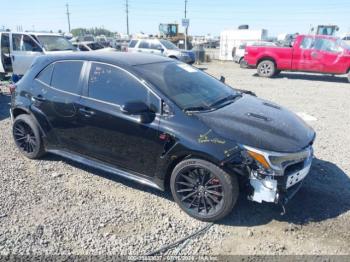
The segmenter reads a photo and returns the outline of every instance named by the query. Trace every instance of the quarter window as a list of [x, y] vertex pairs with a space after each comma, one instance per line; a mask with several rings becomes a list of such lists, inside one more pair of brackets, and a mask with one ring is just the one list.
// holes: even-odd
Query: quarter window
[[44, 83], [48, 85], [50, 85], [51, 81], [52, 72], [53, 70], [53, 64], [52, 64], [48, 66], [43, 70], [41, 71], [37, 77], [37, 79]]
[[80, 75], [83, 63], [84, 62], [78, 61], [68, 61], [66, 62], [59, 62], [55, 63], [52, 77], [51, 86], [60, 90], [75, 94], [79, 94], [79, 83]]
[[113, 66], [96, 63], [92, 63], [89, 79], [89, 97], [99, 100], [119, 105], [125, 105], [127, 102], [140, 101], [144, 102], [149, 105], [154, 112], [158, 112], [159, 108], [159, 99], [157, 98], [138, 81], [132, 76], [126, 72]]

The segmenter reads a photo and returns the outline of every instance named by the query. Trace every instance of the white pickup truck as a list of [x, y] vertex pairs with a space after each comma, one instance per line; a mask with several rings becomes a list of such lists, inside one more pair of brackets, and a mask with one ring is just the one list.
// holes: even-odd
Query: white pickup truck
[[30, 67], [34, 59], [38, 56], [50, 53], [59, 52], [71, 52], [76, 50], [70, 42], [63, 36], [58, 34], [45, 33], [13, 32], [0, 32], [0, 79], [8, 73], [12, 73], [19, 76], [23, 75]]

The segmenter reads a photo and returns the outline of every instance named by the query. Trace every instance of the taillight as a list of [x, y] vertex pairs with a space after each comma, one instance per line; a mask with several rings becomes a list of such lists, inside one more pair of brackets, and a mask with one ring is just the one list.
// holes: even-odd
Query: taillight
[[11, 94], [13, 94], [14, 93], [17, 86], [14, 84], [10, 84], [8, 87]]

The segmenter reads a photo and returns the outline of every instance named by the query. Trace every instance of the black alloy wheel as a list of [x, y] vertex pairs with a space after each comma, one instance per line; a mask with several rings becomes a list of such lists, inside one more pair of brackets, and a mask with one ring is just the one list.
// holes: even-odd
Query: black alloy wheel
[[14, 120], [13, 127], [13, 137], [16, 145], [22, 154], [29, 158], [33, 159], [38, 158], [43, 155], [45, 151], [42, 144], [40, 133], [38, 128], [30, 116], [25, 114], [19, 116]]
[[227, 215], [232, 209], [236, 201], [238, 194], [238, 185], [236, 177], [229, 175], [216, 166], [206, 161], [198, 159], [193, 159], [190, 161], [183, 161], [175, 167], [171, 180], [171, 187], [174, 198], [183, 210], [191, 216], [204, 221], [215, 221]]

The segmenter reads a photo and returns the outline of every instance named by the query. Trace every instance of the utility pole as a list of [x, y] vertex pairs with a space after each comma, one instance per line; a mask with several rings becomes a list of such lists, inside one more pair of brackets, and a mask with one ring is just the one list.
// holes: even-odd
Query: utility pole
[[[186, 26], [185, 31], [185, 50], [187, 50], [187, 42], [188, 30], [188, 26]], [[187, 0], [185, 0], [185, 5], [184, 16], [186, 20], [187, 18]]]
[[128, 20], [129, 9], [128, 0], [126, 0], [126, 19], [127, 33], [128, 37], [129, 35], [129, 18]]
[[71, 32], [70, 17], [69, 6], [67, 2], [66, 5], [66, 13], [68, 21], [68, 25], [69, 33]]

